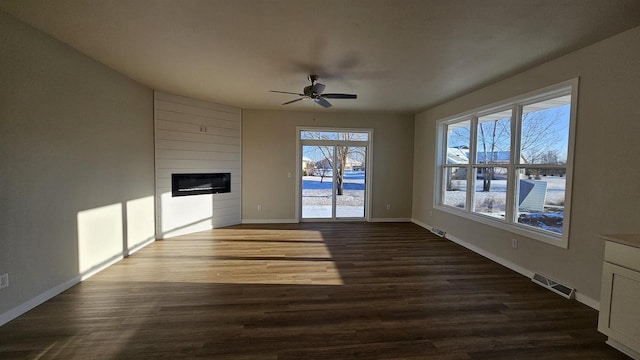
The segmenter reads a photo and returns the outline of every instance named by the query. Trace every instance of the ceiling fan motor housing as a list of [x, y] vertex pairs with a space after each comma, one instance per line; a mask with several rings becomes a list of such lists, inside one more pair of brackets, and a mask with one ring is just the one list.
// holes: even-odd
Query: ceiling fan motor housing
[[305, 86], [303, 90], [303, 94], [310, 97], [313, 96], [312, 87], [310, 84], [309, 86]]
[[314, 99], [321, 95], [325, 89], [325, 85], [320, 83], [314, 83], [314, 84], [304, 87], [303, 91], [304, 95], [310, 97]]
[[343, 94], [339, 93], [323, 94], [326, 86], [320, 83], [317, 83], [318, 77], [317, 75], [309, 75], [308, 79], [312, 84], [303, 88], [303, 93], [301, 94], [293, 92], [270, 90], [273, 92], [297, 95], [302, 97], [283, 103], [282, 105], [286, 105], [306, 99], [311, 99], [324, 108], [328, 108], [332, 106], [330, 102], [325, 99], [356, 99], [358, 95], [352, 94]]

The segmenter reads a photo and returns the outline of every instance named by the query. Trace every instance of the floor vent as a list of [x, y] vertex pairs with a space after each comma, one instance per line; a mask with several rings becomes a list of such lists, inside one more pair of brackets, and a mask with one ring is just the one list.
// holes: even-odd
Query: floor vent
[[445, 237], [446, 232], [435, 227], [432, 227], [430, 231], [434, 234], [440, 237]]
[[575, 289], [569, 287], [565, 285], [559, 283], [549, 278], [544, 275], [537, 273], [535, 273], [532, 279], [532, 281], [568, 299], [573, 299], [575, 294]]

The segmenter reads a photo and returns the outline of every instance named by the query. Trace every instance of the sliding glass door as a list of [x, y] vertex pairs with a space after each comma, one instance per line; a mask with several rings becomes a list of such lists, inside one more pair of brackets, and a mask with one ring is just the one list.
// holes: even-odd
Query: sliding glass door
[[307, 163], [302, 175], [302, 218], [316, 218], [320, 219], [333, 218], [334, 196], [334, 191], [333, 187], [334, 179], [334, 173], [332, 164], [334, 151], [333, 147], [323, 147], [323, 152], [316, 146], [303, 146], [303, 160]]
[[366, 155], [366, 147], [348, 147], [346, 146], [341, 149], [348, 155], [340, 159], [339, 157], [336, 162], [337, 168], [336, 184], [335, 209], [336, 218], [365, 218], [365, 201], [366, 195], [365, 186], [366, 170], [364, 166]]
[[300, 205], [301, 212], [300, 216], [302, 220], [336, 220], [343, 219], [364, 220], [366, 216], [367, 193], [366, 189], [367, 169], [367, 151], [370, 137], [368, 132], [338, 131], [300, 131], [301, 154]]

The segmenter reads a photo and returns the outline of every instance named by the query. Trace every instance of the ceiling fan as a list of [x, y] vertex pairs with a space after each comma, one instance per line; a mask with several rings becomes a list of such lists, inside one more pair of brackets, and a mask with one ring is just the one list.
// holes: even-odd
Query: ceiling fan
[[297, 95], [301, 97], [284, 103], [282, 105], [290, 104], [302, 100], [311, 99], [322, 107], [327, 108], [332, 106], [330, 102], [325, 99], [356, 99], [358, 95], [352, 94], [330, 93], [323, 93], [326, 86], [323, 84], [317, 82], [319, 76], [314, 74], [315, 75], [309, 75], [307, 78], [312, 84], [303, 88], [303, 93], [299, 93], [282, 91], [270, 90], [272, 92]]

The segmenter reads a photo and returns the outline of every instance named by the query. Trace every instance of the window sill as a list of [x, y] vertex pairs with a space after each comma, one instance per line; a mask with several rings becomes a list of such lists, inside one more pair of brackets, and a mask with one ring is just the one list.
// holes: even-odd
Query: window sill
[[515, 224], [510, 224], [492, 217], [468, 212], [454, 207], [443, 205], [435, 205], [434, 209], [471, 220], [479, 223], [497, 228], [548, 244], [559, 247], [564, 249], [568, 249], [568, 240], [566, 236], [552, 234], [545, 231], [537, 231], [528, 227]]

